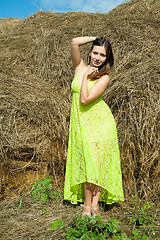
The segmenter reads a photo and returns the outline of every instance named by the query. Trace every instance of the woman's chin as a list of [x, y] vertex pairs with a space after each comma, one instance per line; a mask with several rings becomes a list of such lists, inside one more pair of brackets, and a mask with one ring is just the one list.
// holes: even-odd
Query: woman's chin
[[93, 67], [97, 67], [97, 68], [101, 66], [101, 64], [99, 63], [93, 63]]

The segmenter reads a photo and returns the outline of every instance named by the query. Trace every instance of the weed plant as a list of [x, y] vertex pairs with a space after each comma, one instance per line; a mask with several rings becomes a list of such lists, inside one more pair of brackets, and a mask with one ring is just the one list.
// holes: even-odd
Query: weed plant
[[53, 178], [49, 176], [40, 180], [35, 181], [30, 187], [31, 193], [33, 198], [36, 203], [45, 203], [49, 200], [56, 199], [54, 200], [58, 200], [62, 198], [62, 194], [54, 189], [51, 182], [53, 179]]
[[72, 222], [72, 225], [68, 230], [66, 234], [66, 239], [69, 240], [81, 239], [82, 240], [90, 240], [88, 239], [95, 240], [115, 239], [128, 239], [126, 235], [127, 234], [124, 234], [119, 226], [119, 221], [116, 219], [111, 219], [107, 222], [103, 222], [99, 216], [94, 217], [90, 216], [85, 216], [82, 218], [79, 216], [75, 216], [75, 217]]
[[138, 195], [135, 195], [135, 199], [131, 201], [131, 205], [133, 206], [133, 211], [130, 215], [129, 219], [131, 224], [133, 224], [134, 231], [132, 232], [133, 238], [134, 239], [136, 239], [147, 240], [149, 236], [149, 239], [155, 239], [155, 235], [159, 234], [158, 233], [157, 229], [159, 224], [158, 225], [158, 221], [155, 216], [152, 215], [148, 210], [153, 207], [153, 203], [139, 201], [138, 199]]

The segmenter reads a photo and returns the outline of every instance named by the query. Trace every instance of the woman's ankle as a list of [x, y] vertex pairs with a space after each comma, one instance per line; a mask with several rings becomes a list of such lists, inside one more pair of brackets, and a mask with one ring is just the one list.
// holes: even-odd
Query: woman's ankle
[[99, 210], [99, 206], [97, 204], [96, 206], [92, 206], [92, 208], [91, 212], [92, 216], [95, 216], [100, 215]]
[[88, 206], [84, 204], [83, 206], [82, 204], [83, 208], [82, 216], [89, 215], [87, 216], [91, 216], [92, 207], [90, 206]]

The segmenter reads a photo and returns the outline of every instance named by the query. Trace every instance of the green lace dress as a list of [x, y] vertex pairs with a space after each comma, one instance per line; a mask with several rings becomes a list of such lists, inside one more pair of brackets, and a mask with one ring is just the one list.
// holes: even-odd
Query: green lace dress
[[[123, 193], [119, 149], [117, 138], [117, 132], [114, 118], [107, 104], [102, 99], [102, 95], [92, 102], [86, 105], [82, 105], [80, 102], [80, 84], [78, 74], [74, 78], [71, 87], [73, 95], [72, 98], [72, 102], [70, 122], [68, 147], [66, 169], [64, 191], [64, 200], [69, 200], [72, 204], [76, 204], [78, 202], [84, 202], [84, 183], [87, 182], [95, 184], [102, 187], [101, 195], [99, 201], [104, 201], [108, 204], [111, 204], [115, 202], [124, 200]], [[88, 81], [88, 90], [94, 85], [94, 81]]]

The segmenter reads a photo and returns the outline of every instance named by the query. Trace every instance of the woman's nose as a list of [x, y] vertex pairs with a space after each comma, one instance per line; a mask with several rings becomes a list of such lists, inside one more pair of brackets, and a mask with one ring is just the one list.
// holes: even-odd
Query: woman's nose
[[96, 56], [96, 59], [99, 59], [100, 57], [100, 55], [98, 53]]

